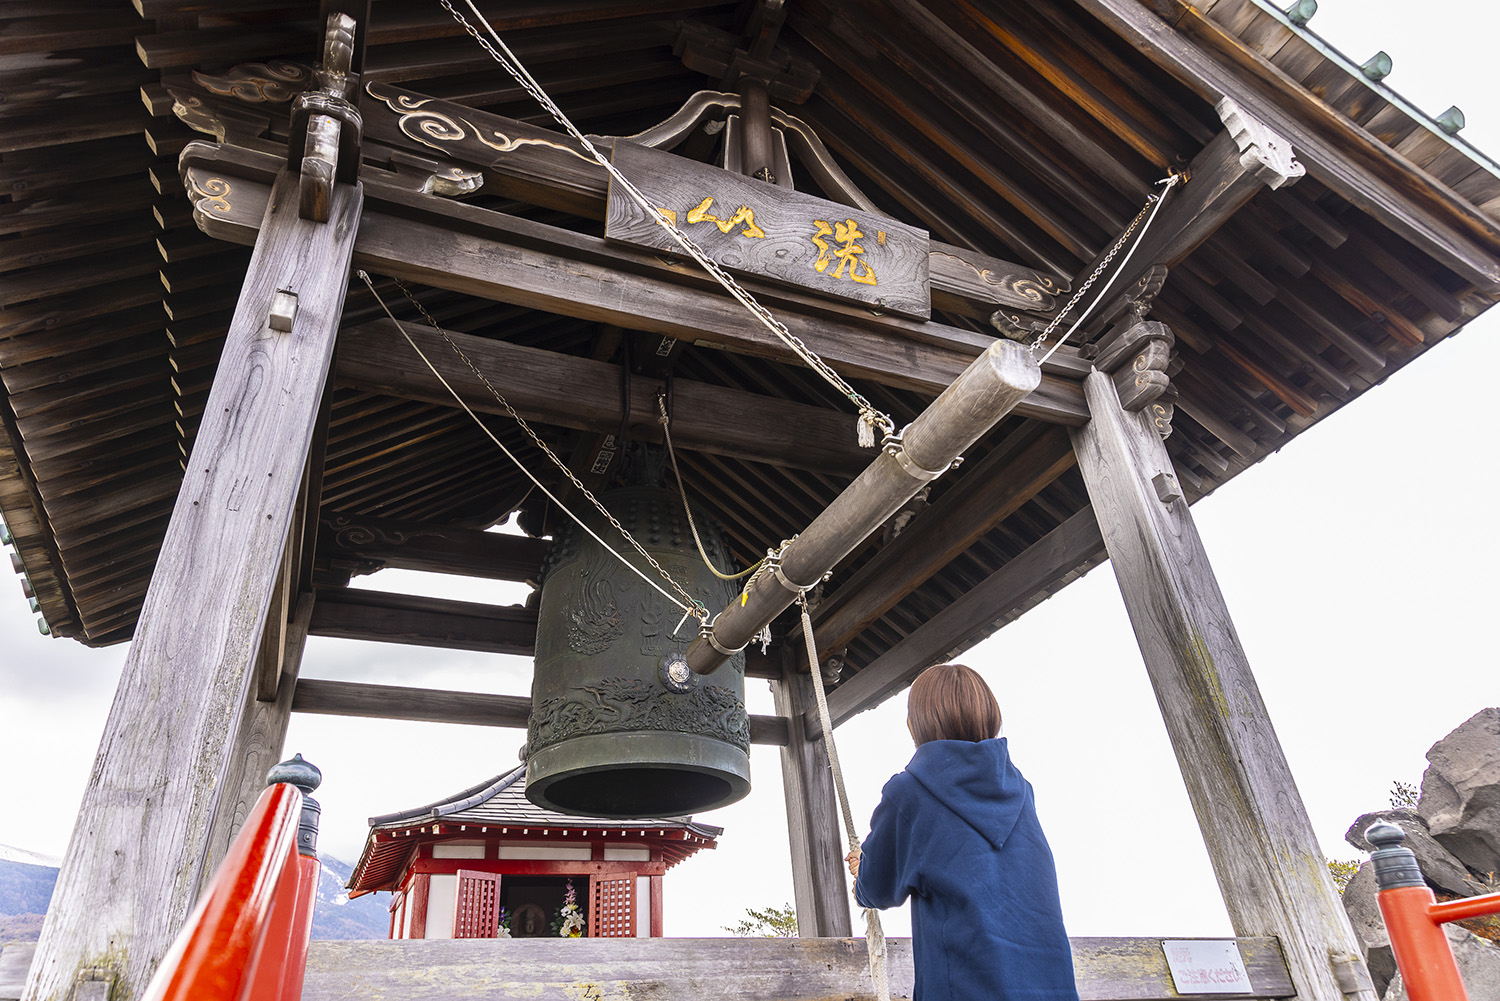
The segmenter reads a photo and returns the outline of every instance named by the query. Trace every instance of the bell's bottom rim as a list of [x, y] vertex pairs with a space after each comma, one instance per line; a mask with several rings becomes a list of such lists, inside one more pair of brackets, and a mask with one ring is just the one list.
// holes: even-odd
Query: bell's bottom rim
[[[751, 791], [748, 751], [715, 738], [667, 731], [632, 731], [620, 733], [595, 734], [568, 738], [528, 756], [526, 798], [536, 806], [559, 814], [606, 819], [670, 819], [726, 806], [741, 800]], [[590, 774], [644, 769], [708, 775], [725, 783], [725, 793], [674, 812], [629, 812], [592, 808], [578, 808], [554, 802], [547, 792], [560, 782]]]

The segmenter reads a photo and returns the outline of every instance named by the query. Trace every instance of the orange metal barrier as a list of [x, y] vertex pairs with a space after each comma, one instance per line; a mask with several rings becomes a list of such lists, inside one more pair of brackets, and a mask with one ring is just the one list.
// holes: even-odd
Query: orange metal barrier
[[273, 781], [290, 768], [298, 785], [279, 782], [264, 790], [205, 892], [147, 987], [143, 1001], [296, 1001], [300, 998], [320, 868], [315, 849], [317, 803], [297, 788], [310, 792], [318, 784], [303, 777], [317, 772], [298, 757], [271, 770]]
[[1442, 925], [1451, 921], [1500, 913], [1500, 893], [1439, 903], [1423, 878], [1413, 852], [1402, 846], [1406, 834], [1395, 824], [1381, 822], [1371, 826], [1364, 835], [1377, 849], [1372, 855], [1379, 892], [1378, 901], [1389, 934], [1392, 950], [1410, 1001], [1470, 1001]]

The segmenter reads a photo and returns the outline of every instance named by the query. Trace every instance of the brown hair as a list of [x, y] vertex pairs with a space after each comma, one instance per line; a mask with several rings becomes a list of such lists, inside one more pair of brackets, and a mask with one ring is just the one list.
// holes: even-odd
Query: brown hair
[[993, 693], [977, 672], [961, 664], [943, 664], [926, 669], [911, 686], [908, 702], [908, 727], [917, 746], [933, 740], [964, 740], [976, 742], [997, 737], [1001, 724], [1001, 713]]

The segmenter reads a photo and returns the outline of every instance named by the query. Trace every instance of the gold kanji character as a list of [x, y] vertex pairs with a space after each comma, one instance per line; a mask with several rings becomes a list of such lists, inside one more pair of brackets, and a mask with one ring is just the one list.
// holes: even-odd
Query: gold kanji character
[[[861, 284], [876, 285], [877, 281], [874, 271], [861, 256], [866, 251], [855, 242], [865, 237], [853, 219], [832, 225], [820, 220], [813, 220], [816, 229], [811, 241], [819, 248], [819, 255], [812, 265], [819, 273], [826, 273], [829, 266], [836, 259], [838, 263], [833, 273], [835, 279], [844, 277], [844, 268], [848, 266], [850, 279]], [[822, 237], [833, 236], [839, 247], [833, 248]]]
[[743, 204], [727, 219], [721, 219], [709, 213], [709, 209], [713, 204], [714, 198], [707, 197], [688, 213], [685, 219], [690, 225], [706, 221], [714, 223], [722, 233], [727, 234], [737, 226], [743, 224], [744, 228], [739, 235], [754, 238], [764, 238], [766, 233], [754, 222], [754, 210]]

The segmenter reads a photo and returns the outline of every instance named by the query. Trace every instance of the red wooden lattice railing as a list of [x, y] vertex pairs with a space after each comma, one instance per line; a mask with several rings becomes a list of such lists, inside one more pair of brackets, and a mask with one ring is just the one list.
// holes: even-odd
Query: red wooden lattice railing
[[318, 858], [297, 853], [297, 832], [303, 801], [302, 793], [292, 785], [276, 784], [265, 789], [202, 897], [147, 987], [143, 1001], [295, 1001], [300, 998], [319, 870]]
[[636, 880], [634, 875], [625, 877], [590, 876], [590, 910], [589, 933], [590, 937], [634, 937], [636, 932], [635, 893]]

